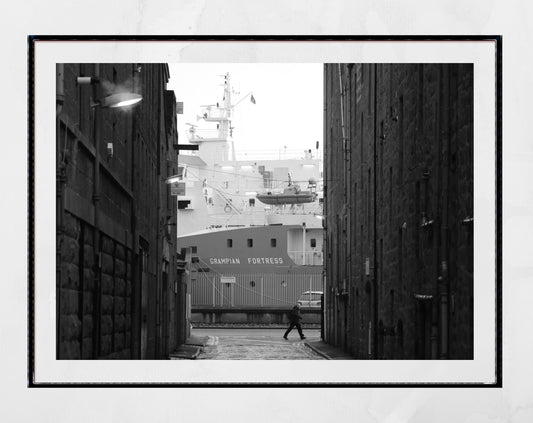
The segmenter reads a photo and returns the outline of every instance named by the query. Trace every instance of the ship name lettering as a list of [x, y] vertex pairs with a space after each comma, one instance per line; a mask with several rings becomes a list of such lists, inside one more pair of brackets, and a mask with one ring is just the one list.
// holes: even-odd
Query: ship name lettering
[[210, 258], [209, 260], [210, 264], [240, 264], [240, 259], [238, 258]]
[[253, 258], [248, 258], [248, 264], [283, 264], [283, 258], [279, 257], [251, 257]]

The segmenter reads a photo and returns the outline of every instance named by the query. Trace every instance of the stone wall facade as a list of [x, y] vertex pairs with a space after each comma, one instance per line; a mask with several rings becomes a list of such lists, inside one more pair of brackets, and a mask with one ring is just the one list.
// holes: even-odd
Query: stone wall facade
[[[57, 359], [106, 359], [167, 358], [169, 352], [183, 342], [186, 309], [175, 304], [183, 304], [183, 291], [176, 288], [180, 283], [176, 266], [176, 227], [177, 203], [164, 181], [177, 172], [177, 153], [176, 105], [174, 93], [165, 89], [170, 75], [166, 64], [59, 64], [57, 68], [57, 271]], [[142, 94], [142, 102], [130, 109], [104, 109], [97, 104], [106, 95], [124, 91]], [[77, 84], [77, 76], [98, 76], [98, 83], [90, 85]]]
[[327, 342], [344, 348], [357, 358], [386, 359], [473, 359], [473, 65], [466, 64], [326, 64], [325, 69], [325, 200], [326, 334]]

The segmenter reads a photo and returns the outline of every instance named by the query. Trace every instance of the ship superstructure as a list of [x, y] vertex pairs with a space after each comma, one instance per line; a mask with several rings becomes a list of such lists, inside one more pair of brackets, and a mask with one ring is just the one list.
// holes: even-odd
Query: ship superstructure
[[322, 286], [322, 196], [321, 161], [317, 144], [315, 150], [308, 149], [297, 155], [285, 148], [279, 151], [240, 152], [235, 149], [232, 121], [233, 111], [247, 97], [256, 102], [251, 92], [234, 104], [230, 78], [228, 73], [224, 78], [222, 102], [205, 106], [198, 117], [209, 127], [189, 123], [189, 143], [198, 145], [198, 151], [178, 157], [179, 173], [170, 181], [178, 199], [178, 251], [187, 252], [191, 265], [192, 307], [283, 307], [294, 303], [302, 292], [320, 290]]

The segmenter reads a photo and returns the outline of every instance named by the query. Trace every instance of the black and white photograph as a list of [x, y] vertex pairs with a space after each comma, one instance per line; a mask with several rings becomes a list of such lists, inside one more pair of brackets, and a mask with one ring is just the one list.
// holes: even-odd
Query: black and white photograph
[[473, 64], [389, 64], [385, 63], [311, 64], [66, 64], [57, 64], [57, 297], [57, 359], [362, 360], [473, 359], [473, 229]]
[[[390, 384], [499, 384], [498, 288], [495, 225], [496, 106], [494, 44], [435, 40], [420, 44], [404, 41], [373, 44], [372, 55], [358, 50], [366, 41], [339, 42], [231, 41], [213, 43], [200, 40], [164, 42], [135, 40], [120, 45], [105, 39], [81, 43], [77, 40], [36, 41], [37, 57], [47, 58], [35, 67], [35, 90], [45, 109], [36, 101], [36, 138], [46, 126], [53, 136], [54, 144], [36, 143], [35, 168], [36, 264], [33, 314], [35, 347], [29, 367], [34, 383], [70, 383], [199, 385], [278, 384], [282, 386], [336, 384], [350, 386]], [[259, 52], [253, 62], [234, 49], [253, 45]], [[390, 60], [389, 45], [404, 48], [404, 61]], [[44, 191], [37, 181], [54, 180]], [[46, 105], [55, 98], [55, 115]], [[300, 59], [287, 59], [297, 49]], [[492, 259], [494, 267], [479, 266]]]

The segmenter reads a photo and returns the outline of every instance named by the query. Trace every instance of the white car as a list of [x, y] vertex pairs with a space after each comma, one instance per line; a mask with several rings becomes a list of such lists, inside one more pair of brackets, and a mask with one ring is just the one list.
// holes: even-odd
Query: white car
[[321, 298], [324, 292], [320, 291], [306, 291], [301, 294], [301, 295], [297, 302], [301, 307], [321, 307]]

